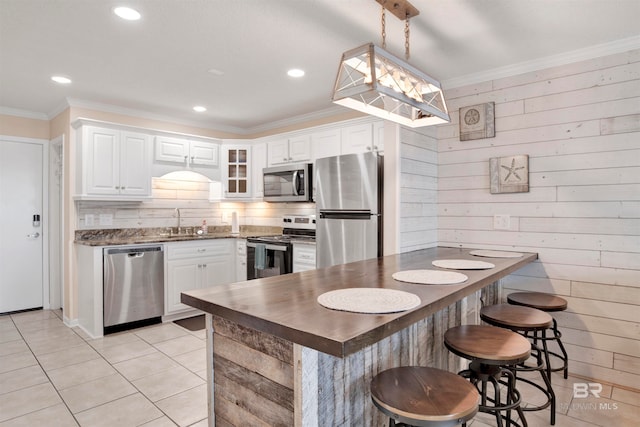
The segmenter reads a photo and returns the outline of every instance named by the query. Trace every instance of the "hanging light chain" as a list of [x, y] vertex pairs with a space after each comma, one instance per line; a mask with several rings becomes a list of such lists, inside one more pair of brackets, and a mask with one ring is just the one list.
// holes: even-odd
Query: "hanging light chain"
[[381, 26], [382, 44], [382, 48], [386, 48], [386, 17], [385, 8], [386, 7], [382, 6], [381, 11]]
[[409, 21], [410, 19], [408, 15], [407, 16], [405, 20], [405, 56], [406, 60], [409, 60], [410, 56], [410, 41], [409, 43], [410, 33]]

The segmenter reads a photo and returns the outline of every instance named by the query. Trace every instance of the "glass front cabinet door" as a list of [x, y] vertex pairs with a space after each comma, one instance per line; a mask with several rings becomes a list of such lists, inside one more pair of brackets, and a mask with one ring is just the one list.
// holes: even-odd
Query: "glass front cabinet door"
[[225, 198], [247, 198], [251, 197], [250, 180], [249, 172], [250, 166], [250, 147], [244, 146], [225, 146], [226, 164]]

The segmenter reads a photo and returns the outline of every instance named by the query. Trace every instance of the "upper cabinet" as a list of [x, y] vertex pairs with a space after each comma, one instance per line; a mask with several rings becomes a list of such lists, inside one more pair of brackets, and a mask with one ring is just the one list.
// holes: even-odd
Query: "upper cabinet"
[[311, 136], [312, 147], [314, 158], [313, 160], [340, 155], [341, 153], [341, 129], [331, 129], [325, 131], [313, 133]]
[[151, 196], [151, 139], [149, 135], [125, 130], [87, 125], [82, 125], [78, 130], [78, 169], [77, 192], [76, 197], [88, 199], [119, 200], [141, 200]]
[[383, 122], [377, 122], [373, 123], [368, 123], [346, 127], [342, 129], [341, 154], [347, 154], [367, 152], [369, 151], [380, 152], [384, 151], [384, 147], [383, 136], [384, 126]]
[[268, 143], [268, 165], [278, 165], [287, 163], [311, 161], [312, 155], [311, 139], [310, 135], [303, 135], [295, 137], [270, 141]]
[[262, 199], [264, 195], [264, 187], [263, 170], [267, 165], [267, 143], [257, 143], [252, 145], [251, 168], [251, 178], [253, 193], [253, 198], [258, 199]]
[[251, 187], [251, 146], [247, 145], [223, 145], [223, 151], [224, 160], [223, 175], [224, 198], [252, 198]]
[[206, 167], [217, 167], [219, 164], [219, 144], [214, 142], [191, 140], [167, 136], [157, 136], [155, 142], [155, 160], [164, 162], [179, 163], [187, 167], [201, 166]]

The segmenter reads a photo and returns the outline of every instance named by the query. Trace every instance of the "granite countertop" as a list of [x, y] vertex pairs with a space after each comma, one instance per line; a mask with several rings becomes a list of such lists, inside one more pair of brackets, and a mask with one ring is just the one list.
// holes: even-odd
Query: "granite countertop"
[[78, 230], [76, 231], [74, 243], [89, 246], [109, 246], [139, 244], [177, 242], [232, 238], [237, 238], [244, 239], [250, 237], [278, 235], [282, 233], [282, 227], [250, 226], [240, 226], [240, 233], [231, 233], [231, 226], [210, 226], [208, 233], [202, 235], [194, 234], [177, 234], [169, 235], [166, 228], [115, 229]]
[[[330, 267], [183, 292], [181, 298], [182, 302], [206, 312], [234, 322], [337, 357], [345, 357], [439, 311], [537, 259], [537, 253], [525, 253], [519, 258], [482, 258], [471, 255], [469, 249], [437, 247]], [[326, 309], [317, 303], [318, 296], [332, 290], [361, 287], [384, 288], [406, 291], [420, 296], [421, 303], [417, 308], [399, 313], [385, 314], [360, 314]], [[443, 285], [423, 285], [396, 281], [392, 277], [394, 272], [418, 269], [438, 269], [432, 265], [432, 260], [461, 259], [490, 261], [496, 267], [484, 270], [464, 270], [469, 279], [461, 284]]]

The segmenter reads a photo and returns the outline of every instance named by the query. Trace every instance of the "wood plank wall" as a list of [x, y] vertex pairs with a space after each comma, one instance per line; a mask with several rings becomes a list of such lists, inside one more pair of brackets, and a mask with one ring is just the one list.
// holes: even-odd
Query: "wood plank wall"
[[[633, 388], [640, 384], [640, 193], [640, 49], [445, 91], [453, 119], [452, 124], [438, 127], [438, 241], [440, 245], [531, 251], [539, 253], [539, 260], [504, 279], [505, 295], [514, 290], [535, 290], [559, 294], [568, 300], [569, 309], [557, 315], [570, 358], [570, 373]], [[528, 153], [530, 161], [530, 192], [493, 195], [489, 193], [489, 158]], [[459, 141], [458, 111], [461, 107], [495, 101], [496, 138]], [[510, 228], [504, 231], [492, 229], [495, 214], [511, 215]]]
[[293, 344], [288, 341], [245, 327], [213, 315], [214, 402], [215, 426], [231, 425], [238, 426], [292, 426], [294, 422], [293, 363]]
[[405, 252], [437, 246], [437, 184], [438, 164], [437, 141], [434, 127], [413, 129], [400, 128], [399, 134], [400, 148], [400, 252]]

